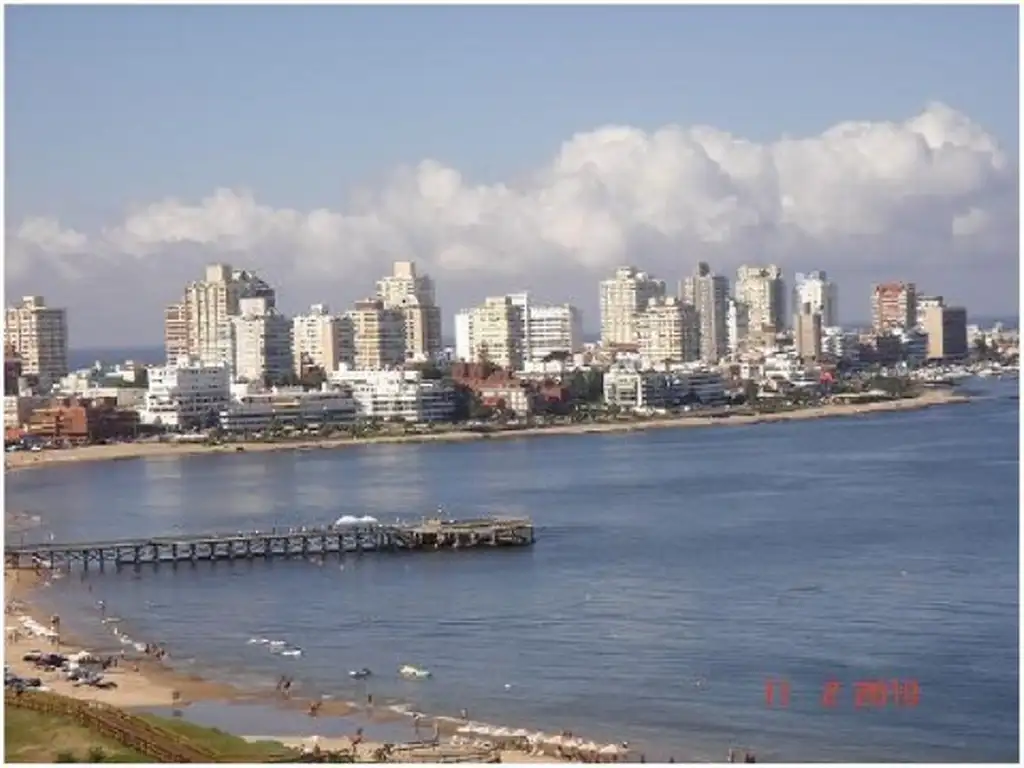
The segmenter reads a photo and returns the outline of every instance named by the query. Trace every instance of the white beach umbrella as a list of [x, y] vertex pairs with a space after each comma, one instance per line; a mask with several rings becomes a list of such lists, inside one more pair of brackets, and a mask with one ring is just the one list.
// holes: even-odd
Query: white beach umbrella
[[600, 748], [598, 744], [592, 741], [581, 744], [578, 748], [581, 750], [588, 753], [597, 753]]
[[606, 755], [616, 755], [620, 754], [620, 749], [618, 745], [614, 744], [607, 744], [598, 750], [599, 754]]

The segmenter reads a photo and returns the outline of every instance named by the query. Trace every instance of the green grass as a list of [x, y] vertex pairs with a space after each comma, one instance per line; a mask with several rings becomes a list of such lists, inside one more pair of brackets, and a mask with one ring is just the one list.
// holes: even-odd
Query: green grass
[[150, 762], [147, 758], [66, 718], [14, 707], [4, 707], [5, 762], [14, 763], [96, 762], [145, 763]]
[[[16, 707], [5, 707], [4, 720], [6, 761], [12, 763], [51, 763], [88, 762], [147, 763], [151, 761], [144, 756], [67, 718]], [[237, 736], [180, 719], [143, 715], [142, 719], [194, 746], [212, 753], [228, 762], [261, 762], [270, 759], [296, 755], [295, 751], [278, 742], [270, 741], [250, 742]]]
[[194, 746], [208, 751], [220, 756], [236, 759], [241, 762], [256, 762], [284, 755], [295, 755], [295, 751], [278, 742], [272, 741], [248, 741], [240, 737], [217, 729], [199, 725], [180, 718], [168, 718], [144, 713], [141, 718], [162, 729], [177, 735]]

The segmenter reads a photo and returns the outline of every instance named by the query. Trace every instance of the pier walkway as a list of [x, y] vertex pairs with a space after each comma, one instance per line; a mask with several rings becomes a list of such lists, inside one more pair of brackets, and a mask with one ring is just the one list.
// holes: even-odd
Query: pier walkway
[[5, 547], [5, 566], [9, 568], [47, 568], [69, 569], [78, 564], [82, 568], [150, 564], [324, 556], [369, 552], [404, 552], [528, 546], [534, 543], [533, 522], [526, 518], [488, 518], [459, 521], [428, 519], [413, 523], [361, 523], [224, 533], [165, 536], [79, 543], [34, 543]]

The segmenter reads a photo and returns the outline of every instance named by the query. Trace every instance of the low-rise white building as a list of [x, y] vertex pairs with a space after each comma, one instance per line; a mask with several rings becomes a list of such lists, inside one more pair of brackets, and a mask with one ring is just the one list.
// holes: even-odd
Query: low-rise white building
[[204, 364], [196, 358], [182, 357], [173, 365], [150, 368], [148, 372], [148, 388], [139, 418], [142, 423], [174, 429], [196, 428], [213, 421], [228, 404], [230, 395], [230, 367], [224, 362], [212, 365]]
[[423, 379], [421, 372], [400, 370], [388, 371], [364, 370], [352, 370], [343, 366], [331, 374], [330, 380], [332, 384], [350, 387], [358, 405], [360, 417], [386, 420], [399, 419], [419, 423], [450, 420], [454, 412], [454, 389], [444, 381]]
[[671, 408], [689, 404], [715, 405], [726, 401], [725, 384], [720, 372], [695, 368], [660, 371], [640, 370], [627, 366], [615, 366], [606, 372], [604, 378], [604, 396], [606, 404], [629, 410]]
[[353, 423], [359, 406], [347, 388], [331, 389], [326, 384], [322, 390], [306, 391], [300, 387], [288, 388], [275, 388], [265, 391], [247, 388], [240, 391], [234, 387], [232, 401], [220, 411], [220, 425], [223, 430], [234, 433], [263, 431], [273, 426], [308, 428], [317, 428], [327, 425], [343, 426]]
[[845, 330], [837, 325], [823, 328], [822, 336], [822, 353], [836, 360], [855, 361], [859, 359], [860, 340], [857, 333]]

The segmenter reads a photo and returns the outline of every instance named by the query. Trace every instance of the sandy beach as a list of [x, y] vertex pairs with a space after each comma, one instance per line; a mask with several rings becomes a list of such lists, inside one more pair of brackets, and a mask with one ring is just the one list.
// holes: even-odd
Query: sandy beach
[[[56, 693], [80, 700], [96, 701], [120, 708], [178, 708], [188, 717], [188, 704], [203, 701], [231, 704], [262, 703], [306, 712], [313, 701], [300, 696], [288, 697], [271, 690], [242, 690], [233, 686], [178, 672], [151, 658], [140, 658], [142, 654], [128, 654], [122, 663], [105, 671], [104, 677], [117, 684], [116, 688], [103, 690], [87, 686], [76, 686], [56, 671], [43, 672], [21, 658], [31, 651], [53, 651], [69, 655], [87, 648], [65, 631], [58, 646], [43, 638], [15, 631], [21, 629], [20, 616], [29, 616], [44, 625], [49, 625], [50, 617], [33, 605], [31, 599], [36, 590], [46, 588], [49, 575], [26, 570], [4, 569], [5, 612], [5, 663], [20, 677], [38, 677], [44, 686]], [[310, 716], [308, 735], [239, 735], [251, 741], [274, 741], [297, 748], [311, 747], [315, 740], [321, 749], [355, 751], [361, 760], [372, 761], [373, 752], [382, 744], [368, 739], [354, 747], [352, 737], [319, 737], [317, 719], [358, 715], [379, 722], [409, 722], [410, 717], [385, 707], [370, 709], [351, 702], [323, 698], [316, 718]], [[438, 762], [440, 757], [461, 751], [480, 752], [467, 745], [458, 744], [457, 729], [464, 723], [456, 718], [422, 716], [421, 731], [427, 738], [436, 725], [441, 741], [438, 747], [421, 747], [408, 753], [409, 760], [417, 762]], [[502, 761], [510, 763], [567, 762], [550, 756], [538, 756], [521, 749], [500, 749]], [[101, 651], [92, 645], [89, 650]]]
[[243, 452], [329, 450], [353, 446], [527, 438], [561, 435], [603, 434], [641, 431], [653, 429], [739, 426], [816, 419], [846, 417], [885, 412], [917, 410], [934, 406], [969, 402], [970, 398], [944, 389], [927, 390], [916, 398], [863, 403], [833, 404], [776, 413], [753, 415], [733, 415], [725, 417], [691, 416], [624, 420], [606, 423], [586, 423], [517, 429], [484, 433], [462, 431], [377, 437], [235, 443], [217, 446], [191, 443], [141, 443], [89, 446], [37, 452], [18, 452], [5, 454], [5, 469], [11, 471], [79, 462], [125, 460], [160, 457], [239, 453], [239, 447], [245, 448]]

